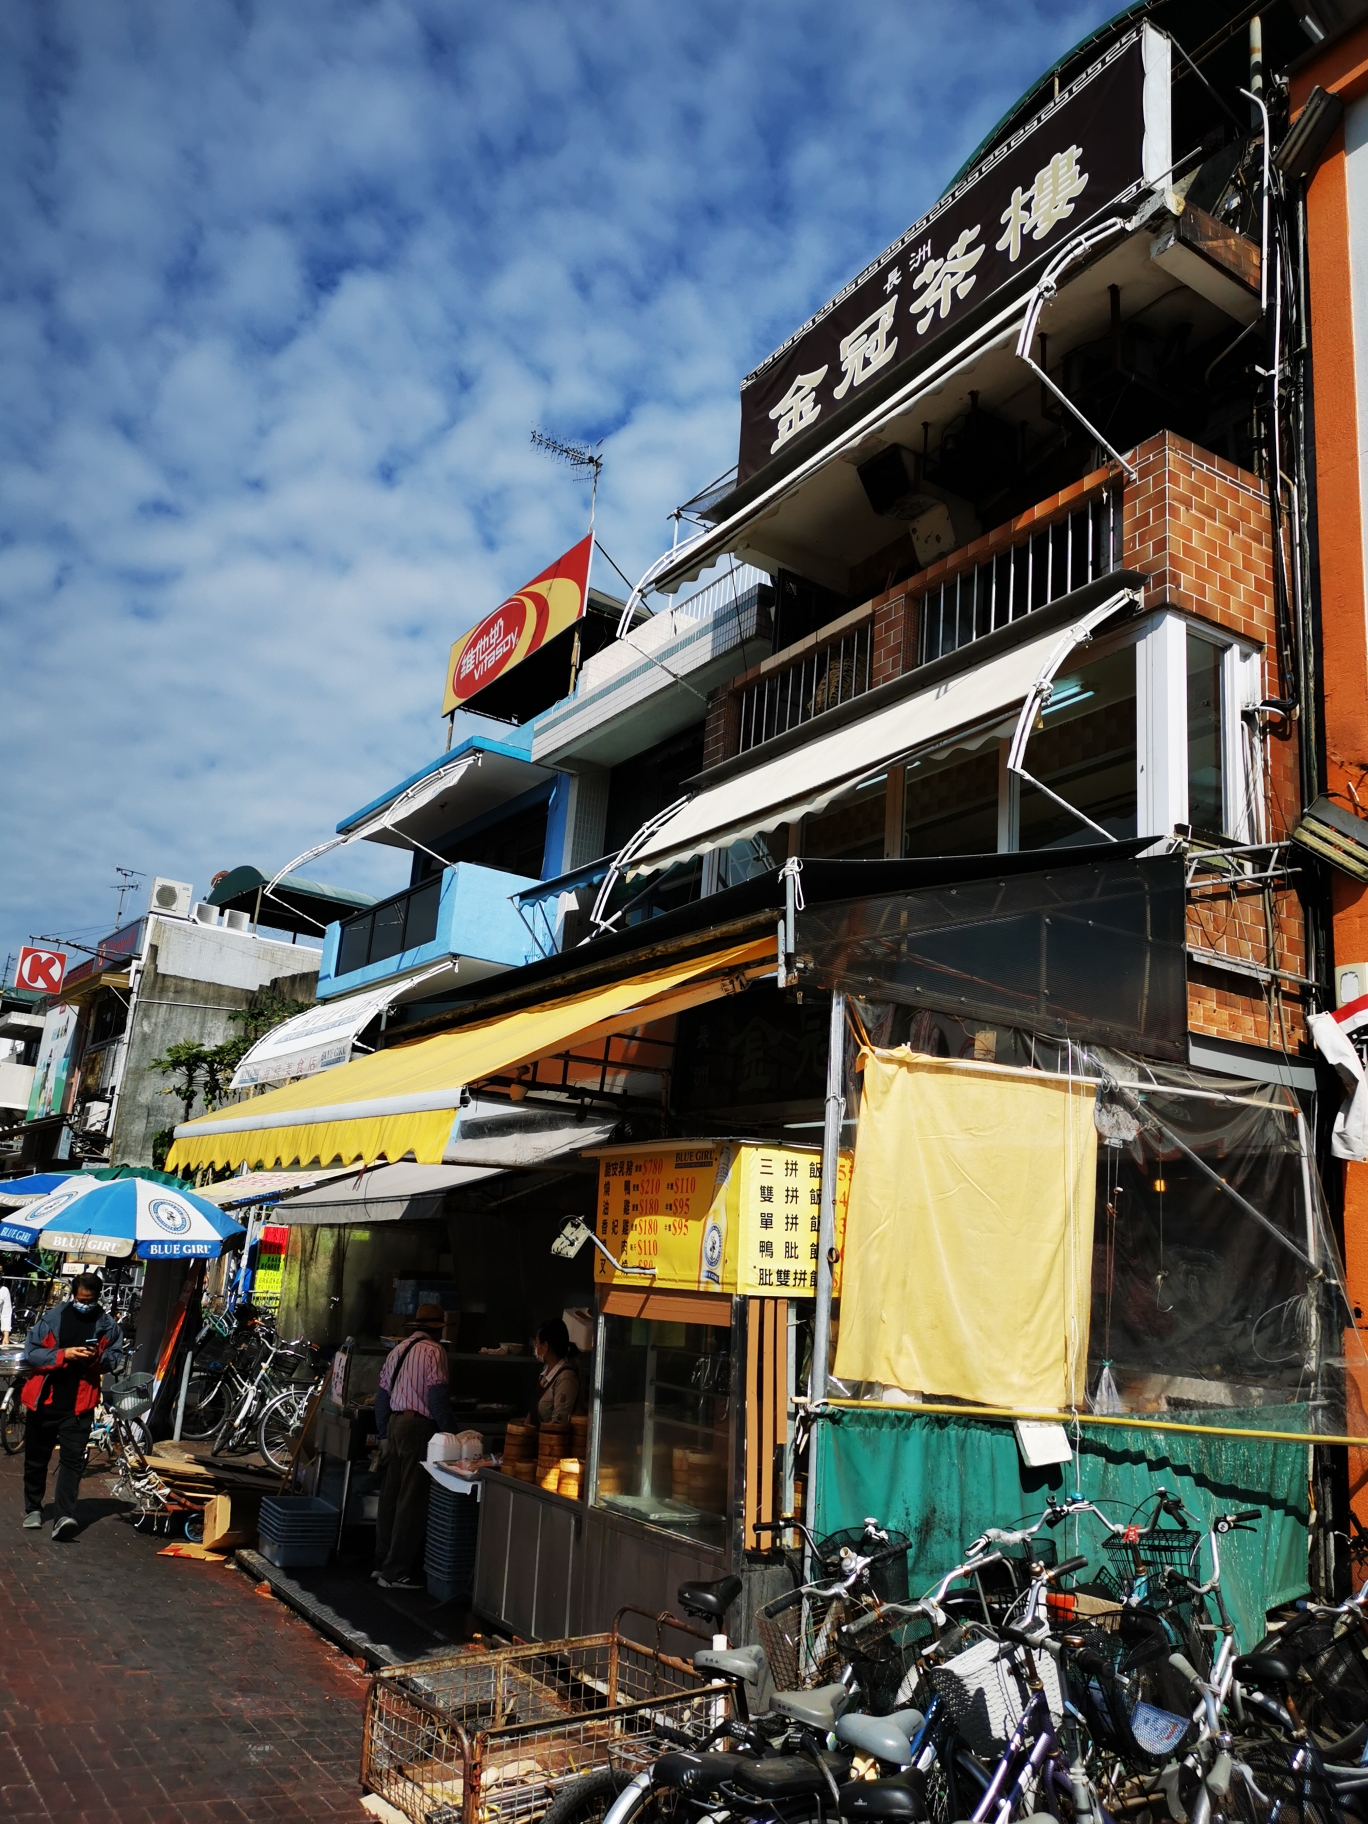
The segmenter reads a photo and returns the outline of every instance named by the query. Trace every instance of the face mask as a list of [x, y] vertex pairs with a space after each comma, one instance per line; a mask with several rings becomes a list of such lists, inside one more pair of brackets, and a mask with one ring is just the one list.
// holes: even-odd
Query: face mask
[[87, 1304], [81, 1304], [73, 1301], [73, 1309], [76, 1315], [84, 1319], [94, 1319], [98, 1314], [100, 1308], [98, 1302], [93, 1301]]

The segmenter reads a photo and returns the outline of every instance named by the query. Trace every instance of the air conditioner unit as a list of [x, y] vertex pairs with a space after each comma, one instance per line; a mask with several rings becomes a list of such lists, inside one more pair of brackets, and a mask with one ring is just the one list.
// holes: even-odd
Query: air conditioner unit
[[191, 884], [158, 877], [152, 882], [149, 894], [149, 910], [169, 916], [185, 918], [190, 914], [193, 892]]

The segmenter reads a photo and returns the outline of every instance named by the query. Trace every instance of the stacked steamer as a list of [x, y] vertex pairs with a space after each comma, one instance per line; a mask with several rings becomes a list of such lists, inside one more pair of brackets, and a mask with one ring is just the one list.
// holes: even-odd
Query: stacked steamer
[[537, 1428], [531, 1423], [510, 1421], [507, 1427], [502, 1464], [503, 1474], [531, 1482], [537, 1478]]
[[560, 1460], [568, 1454], [570, 1426], [568, 1421], [541, 1424], [539, 1431], [535, 1479], [540, 1486], [551, 1492], [558, 1492]]
[[562, 1458], [560, 1462], [557, 1492], [569, 1499], [577, 1500], [581, 1498], [584, 1466], [587, 1460], [588, 1434], [588, 1415], [572, 1415], [569, 1422], [570, 1430], [570, 1455]]
[[684, 1499], [694, 1507], [710, 1513], [724, 1512], [726, 1508], [726, 1466], [724, 1460], [702, 1451], [687, 1451], [686, 1456], [686, 1479]]

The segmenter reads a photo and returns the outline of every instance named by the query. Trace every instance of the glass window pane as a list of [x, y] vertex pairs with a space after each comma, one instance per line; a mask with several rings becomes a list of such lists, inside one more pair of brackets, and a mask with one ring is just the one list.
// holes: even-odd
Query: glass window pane
[[935, 756], [909, 763], [905, 771], [903, 856], [908, 857], [996, 853], [998, 846], [998, 813], [999, 769], [997, 741], [978, 753]]
[[843, 795], [825, 810], [804, 820], [802, 846], [803, 856], [835, 859], [881, 859], [884, 854], [885, 827], [886, 775], [882, 775]]
[[403, 943], [403, 948], [408, 951], [436, 939], [442, 877], [438, 876], [421, 886], [409, 896]]
[[708, 1545], [722, 1548], [726, 1545], [731, 1463], [730, 1412], [731, 1336], [730, 1328], [609, 1316], [605, 1321], [604, 1382], [595, 1504]]
[[1193, 828], [1217, 835], [1225, 833], [1224, 744], [1221, 685], [1224, 650], [1189, 630], [1187, 640], [1188, 822]]
[[[1032, 775], [1119, 840], [1137, 834], [1135, 648], [1130, 646], [1056, 678], [1050, 701], [1026, 748], [1025, 766]], [[1019, 845], [1022, 850], [1090, 844], [1102, 840], [1093, 829], [1041, 792], [1023, 783], [1020, 796]]]
[[400, 899], [377, 908], [373, 914], [374, 928], [370, 958], [372, 962], [387, 959], [400, 953], [404, 946], [403, 939], [406, 899]]
[[341, 930], [336, 973], [342, 975], [366, 966], [369, 960], [369, 949], [373, 918], [369, 913], [345, 923]]

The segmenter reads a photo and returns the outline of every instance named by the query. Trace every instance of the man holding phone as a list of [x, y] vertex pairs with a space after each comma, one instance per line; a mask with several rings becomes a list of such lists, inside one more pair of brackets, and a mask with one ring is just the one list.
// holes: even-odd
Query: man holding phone
[[52, 1540], [66, 1540], [78, 1530], [75, 1510], [95, 1408], [100, 1399], [100, 1376], [117, 1365], [123, 1340], [118, 1324], [100, 1307], [101, 1281], [93, 1274], [81, 1274], [73, 1282], [72, 1298], [46, 1312], [28, 1332], [19, 1372], [26, 1377], [20, 1396], [28, 1414], [25, 1425], [24, 1528], [41, 1528], [48, 1467], [55, 1448], [59, 1453]]

